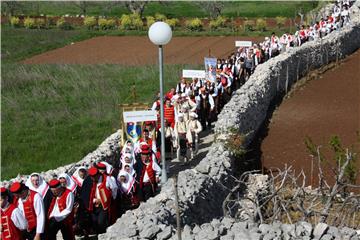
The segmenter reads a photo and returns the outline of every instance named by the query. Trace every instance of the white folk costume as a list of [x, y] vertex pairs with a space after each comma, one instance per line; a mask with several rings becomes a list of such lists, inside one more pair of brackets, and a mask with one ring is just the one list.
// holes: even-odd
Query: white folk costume
[[68, 174], [64, 173], [63, 173], [59, 175], [58, 180], [60, 180], [60, 178], [64, 178], [66, 181], [66, 188], [71, 191], [71, 192], [75, 194], [77, 188], [77, 184], [76, 183]]
[[178, 161], [183, 161], [184, 158], [187, 158], [187, 142], [186, 135], [188, 130], [187, 129], [187, 125], [184, 119], [184, 116], [181, 112], [178, 116], [178, 120], [175, 124], [174, 130], [176, 138], [177, 156]]
[[[136, 207], [139, 205], [139, 201], [138, 197], [136, 193], [137, 188], [136, 181], [132, 174], [130, 174], [127, 172], [123, 170], [121, 170], [118, 175], [117, 180], [118, 180], [119, 192], [121, 196], [121, 206], [125, 211]], [[125, 177], [125, 181], [121, 181], [121, 177]]]
[[0, 210], [1, 215], [0, 222], [1, 227], [0, 238], [4, 240], [18, 240], [22, 239], [21, 232], [22, 230], [26, 230], [27, 228], [27, 221], [23, 214], [21, 212], [16, 206], [15, 204], [9, 202], [8, 193], [8, 192], [3, 186], [1, 189], [1, 197], [3, 198], [7, 198], [7, 202], [2, 205], [4, 206], [1, 206], [1, 212]]
[[198, 150], [199, 138], [199, 134], [202, 130], [202, 126], [200, 122], [197, 119], [197, 114], [195, 113], [191, 113], [190, 116], [190, 120], [188, 120], [187, 125], [187, 132], [186, 136], [188, 141], [191, 145], [191, 158], [195, 157], [194, 156], [194, 154], [196, 154]]
[[84, 167], [80, 167], [78, 168], [77, 168], [75, 172], [73, 174], [71, 178], [72, 178], [77, 185], [78, 187], [82, 187], [82, 186], [84, 179], [80, 177], [79, 172], [82, 169], [86, 171], [88, 170]]

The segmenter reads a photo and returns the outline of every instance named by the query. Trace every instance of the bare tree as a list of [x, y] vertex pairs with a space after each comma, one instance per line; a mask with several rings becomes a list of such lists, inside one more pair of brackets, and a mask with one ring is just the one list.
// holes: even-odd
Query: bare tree
[[76, 1], [75, 0], [74, 5], [80, 9], [80, 14], [85, 15], [86, 15], [88, 8], [89, 7], [91, 2], [87, 1]]
[[221, 13], [224, 7], [224, 2], [222, 1], [212, 1], [208, 2], [199, 2], [198, 5], [205, 10], [205, 11], [210, 13], [210, 17], [213, 18], [215, 18], [221, 15]]
[[139, 14], [141, 18], [142, 16], [146, 6], [148, 3], [148, 1], [125, 1], [127, 2], [123, 2], [128, 10], [132, 13]]

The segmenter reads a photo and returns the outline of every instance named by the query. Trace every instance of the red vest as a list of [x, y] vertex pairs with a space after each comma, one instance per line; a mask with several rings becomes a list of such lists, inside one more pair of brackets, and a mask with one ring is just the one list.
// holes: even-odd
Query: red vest
[[147, 172], [151, 185], [152, 183], [153, 187], [156, 182], [155, 173], [152, 167], [152, 161], [154, 160], [150, 159], [150, 163], [146, 166], [145, 163], [142, 170], [142, 172], [140, 180], [140, 186], [141, 190], [143, 187], [143, 183], [144, 185], [143, 181], [145, 173], [146, 170], [146, 174]]
[[100, 200], [104, 210], [106, 210], [110, 207], [112, 196], [112, 191], [106, 187], [107, 176], [105, 174], [101, 177], [103, 177], [103, 181], [102, 182], [98, 187], [99, 190]]
[[164, 118], [172, 125], [174, 123], [175, 119], [175, 115], [174, 106], [169, 106], [171, 107], [164, 106]]
[[[57, 197], [53, 197], [53, 198], [50, 205], [48, 213], [48, 219], [50, 216], [51, 212], [52, 212], [55, 205], [55, 202], [57, 202], [60, 212], [66, 209], [66, 203], [67, 197], [71, 191], [72, 190], [66, 189], [63, 193], [59, 198]], [[73, 216], [73, 212], [72, 212], [62, 221], [71, 222], [72, 222]]]
[[11, 219], [12, 212], [16, 209], [15, 205], [13, 204], [9, 204], [8, 208], [4, 210], [2, 208], [1, 211], [1, 218], [0, 220], [1, 224], [2, 232], [0, 233], [1, 239], [6, 240], [17, 240], [21, 239], [21, 233], [19, 229], [15, 226]]
[[149, 137], [148, 140], [145, 140], [145, 138], [140, 138], [139, 143], [145, 142], [146, 143], [150, 146], [151, 149], [152, 147], [152, 138]]
[[25, 217], [27, 219], [28, 223], [28, 232], [32, 231], [35, 227], [36, 229], [37, 222], [37, 218], [36, 213], [34, 207], [34, 197], [37, 192], [30, 190], [30, 195], [26, 201], [23, 201], [23, 205], [24, 209]]

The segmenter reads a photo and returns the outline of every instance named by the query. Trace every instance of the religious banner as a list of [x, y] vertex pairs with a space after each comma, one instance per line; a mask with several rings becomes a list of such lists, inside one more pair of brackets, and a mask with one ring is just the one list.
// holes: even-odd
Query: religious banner
[[156, 111], [150, 110], [146, 110], [144, 111], [135, 111], [123, 112], [123, 119], [125, 124], [125, 128], [126, 138], [134, 143], [138, 141], [142, 134], [142, 128], [143, 122], [152, 121], [157, 121], [157, 115]]
[[205, 68], [206, 75], [206, 79], [212, 81], [210, 82], [215, 82], [216, 80], [216, 69], [217, 59], [215, 58], [204, 58]]
[[185, 78], [205, 78], [205, 71], [203, 70], [183, 70], [182, 73], [182, 77]]
[[252, 45], [252, 41], [235, 41], [235, 46], [238, 47], [251, 47]]

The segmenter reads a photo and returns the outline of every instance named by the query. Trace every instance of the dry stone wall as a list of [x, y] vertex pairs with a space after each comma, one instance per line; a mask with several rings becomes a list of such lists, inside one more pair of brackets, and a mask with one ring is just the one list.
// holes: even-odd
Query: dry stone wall
[[[240, 133], [248, 135], [247, 144], [251, 142], [264, 120], [273, 100], [291, 88], [292, 84], [311, 70], [318, 68], [338, 59], [344, 58], [360, 47], [360, 23], [358, 1], [352, 8], [352, 17], [353, 25], [344, 28], [340, 31], [334, 32], [320, 40], [306, 43], [301, 47], [293, 48], [261, 65], [259, 65], [255, 72], [241, 89], [237, 90], [219, 115], [215, 127], [217, 138], [206, 157], [193, 169], [180, 172], [178, 176], [178, 186], [179, 200], [182, 222], [185, 226], [182, 234], [184, 239], [217, 239], [223, 235], [222, 239], [235, 239], [232, 237], [226, 238], [225, 235], [229, 228], [221, 227], [218, 219], [222, 214], [221, 209], [222, 203], [228, 191], [224, 186], [228, 185], [234, 164], [230, 153], [225, 147], [224, 141], [227, 137], [230, 129], [236, 128]], [[115, 224], [108, 228], [105, 234], [99, 235], [99, 239], [176, 239], [175, 220], [176, 215], [173, 179], [170, 179], [162, 188], [161, 193], [148, 201], [141, 204], [139, 208], [125, 213]], [[262, 239], [266, 230], [255, 233], [259, 238], [250, 239]], [[241, 227], [244, 231], [253, 223], [242, 222], [245, 228]], [[314, 229], [321, 231], [321, 225]], [[258, 229], [261, 227], [254, 224], [254, 228]], [[353, 230], [349, 235], [354, 237]], [[313, 229], [307, 229], [313, 234]], [[216, 223], [211, 222], [213, 218]]]

